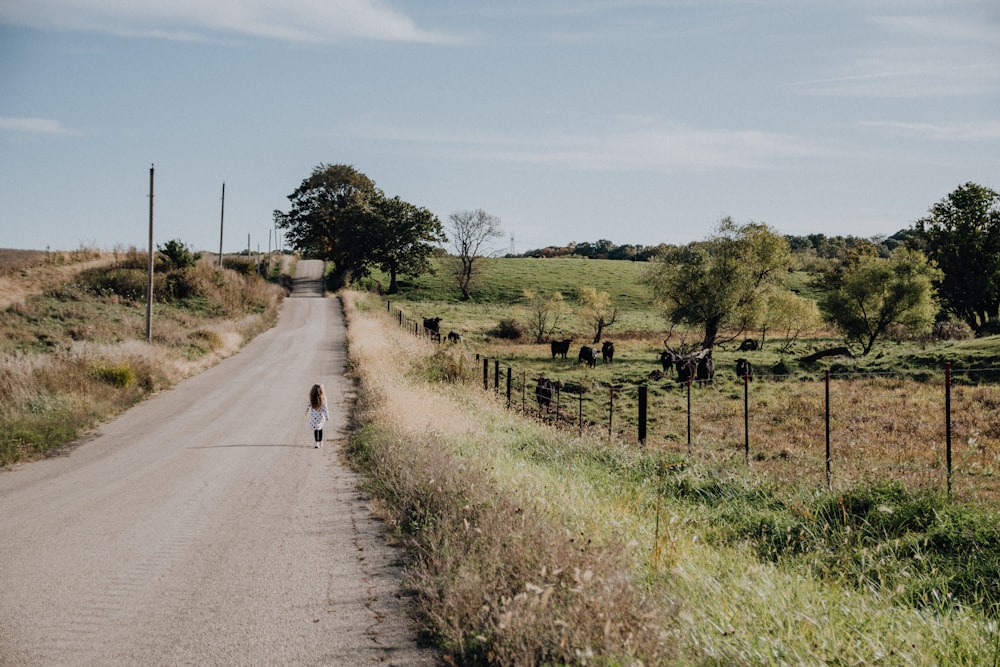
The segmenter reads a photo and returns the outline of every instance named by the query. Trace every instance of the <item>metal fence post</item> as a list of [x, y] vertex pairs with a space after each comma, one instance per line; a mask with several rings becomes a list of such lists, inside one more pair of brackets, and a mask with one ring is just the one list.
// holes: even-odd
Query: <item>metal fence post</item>
[[952, 445], [951, 410], [951, 366], [950, 362], [946, 362], [945, 367], [945, 403], [946, 425], [946, 455], [947, 477], [947, 495], [950, 500], [952, 491]]
[[828, 490], [832, 490], [831, 473], [831, 429], [830, 425], [831, 417], [830, 394], [830, 371], [826, 369], [825, 376], [825, 455], [826, 481]]
[[647, 434], [647, 385], [640, 385], [638, 388], [638, 440], [641, 445], [645, 445]]
[[692, 439], [691, 416], [691, 378], [689, 377], [686, 382], [687, 402], [687, 442], [689, 455], [691, 452]]
[[744, 423], [745, 445], [745, 463], [749, 464], [749, 450], [750, 446], [749, 425], [749, 400], [748, 395], [749, 379], [747, 374], [744, 374]]
[[609, 437], [611, 437], [613, 433], [613, 422], [614, 400], [614, 387], [610, 388], [609, 389]]
[[510, 409], [511, 405], [512, 374], [511, 367], [507, 367], [506, 384], [506, 404], [507, 409]]
[[522, 406], [521, 406], [523, 414], [526, 410], [526, 372], [522, 371], [521, 392]]

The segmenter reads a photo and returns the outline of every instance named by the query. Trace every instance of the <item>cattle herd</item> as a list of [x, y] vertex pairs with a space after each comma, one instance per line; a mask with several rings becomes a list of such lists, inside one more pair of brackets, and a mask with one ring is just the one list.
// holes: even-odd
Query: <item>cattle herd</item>
[[[679, 384], [696, 383], [700, 385], [710, 384], [714, 381], [715, 368], [711, 349], [706, 348], [684, 354], [668, 346], [665, 341], [665, 349], [658, 357], [663, 371], [653, 371], [649, 377], [653, 379], [661, 379], [672, 370], [676, 373], [676, 379]], [[615, 351], [614, 342], [604, 341], [600, 349], [589, 345], [581, 346], [577, 358], [577, 364], [585, 363], [588, 368], [595, 368], [599, 356], [605, 364], [613, 362]], [[536, 399], [540, 407], [548, 407], [551, 403], [554, 393], [563, 387], [560, 383], [540, 375], [536, 381]], [[572, 339], [550, 340], [550, 348], [552, 359], [558, 358], [567, 359]], [[440, 323], [442, 318], [438, 317], [427, 318], [423, 317], [424, 333], [437, 342], [441, 341]], [[745, 358], [736, 360], [736, 377], [745, 381], [752, 381], [754, 376], [753, 364]], [[739, 351], [754, 351], [758, 349], [757, 341], [746, 339], [739, 346]], [[461, 334], [451, 330], [446, 337], [449, 342], [456, 343], [461, 341]]]

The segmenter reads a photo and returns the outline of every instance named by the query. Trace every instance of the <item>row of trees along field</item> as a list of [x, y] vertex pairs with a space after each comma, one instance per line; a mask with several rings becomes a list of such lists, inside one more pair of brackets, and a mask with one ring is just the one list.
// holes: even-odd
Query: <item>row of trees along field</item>
[[[847, 342], [865, 354], [894, 326], [918, 335], [938, 321], [952, 319], [965, 324], [978, 335], [1000, 333], [1000, 194], [990, 188], [967, 182], [934, 205], [913, 226], [888, 237], [781, 236], [766, 224], [722, 219], [707, 239], [683, 245], [618, 246], [607, 240], [530, 251], [523, 256], [552, 257], [569, 255], [650, 262], [645, 283], [670, 324], [703, 330], [702, 347], [713, 348], [724, 330], [729, 338], [793, 328], [822, 317], [842, 330]], [[332, 262], [336, 285], [345, 285], [377, 268], [390, 277], [389, 293], [397, 292], [399, 276], [418, 276], [433, 270], [430, 258], [439, 254], [449, 239], [454, 250], [456, 287], [465, 301], [471, 299], [477, 259], [493, 255], [489, 242], [503, 235], [499, 219], [479, 209], [450, 214], [450, 239], [439, 219], [427, 210], [383, 193], [372, 180], [349, 165], [321, 165], [289, 196], [292, 206], [288, 212], [274, 211], [275, 225], [286, 230], [289, 244], [303, 254]], [[787, 290], [786, 277], [794, 265], [813, 276], [806, 290]], [[613, 304], [601, 302], [596, 309], [605, 315], [594, 342], [614, 320]], [[543, 305], [559, 298], [528, 291], [525, 300]], [[587, 295], [591, 305], [606, 294]]]

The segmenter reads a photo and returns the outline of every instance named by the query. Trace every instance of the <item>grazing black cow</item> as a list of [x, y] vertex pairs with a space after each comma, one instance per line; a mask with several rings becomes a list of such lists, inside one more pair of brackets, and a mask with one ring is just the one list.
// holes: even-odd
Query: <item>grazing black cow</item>
[[746, 378], [747, 381], [752, 381], [754, 376], [753, 366], [750, 361], [744, 358], [741, 358], [736, 361], [736, 371], [737, 377], [741, 379]]
[[613, 361], [614, 353], [614, 343], [610, 341], [603, 342], [601, 351], [604, 364], [605, 363], [610, 363]]
[[442, 319], [441, 317], [435, 317], [433, 318], [423, 318], [423, 326], [426, 332], [440, 332], [440, 323]]
[[671, 369], [680, 358], [678, 354], [669, 348], [660, 353], [659, 359], [664, 373]]
[[582, 346], [578, 356], [578, 363], [583, 362], [587, 363], [588, 367], [593, 368], [596, 366], [597, 354], [596, 348], [586, 346]]
[[551, 351], [553, 360], [558, 354], [565, 360], [567, 357], [568, 351], [571, 343], [571, 339], [564, 339], [566, 340], [555, 341], [551, 341]]
[[697, 361], [691, 357], [679, 357], [675, 363], [678, 383], [683, 384], [687, 383], [695, 378], [697, 367]]
[[739, 345], [739, 351], [756, 351], [760, 348], [756, 340], [750, 339], [746, 339]]
[[673, 366], [676, 370], [678, 382], [683, 384], [696, 377], [698, 359], [693, 356], [683, 356], [669, 348], [660, 354], [660, 362], [665, 373]]
[[540, 408], [543, 407], [548, 407], [551, 403], [553, 392], [553, 382], [541, 375], [537, 380], [535, 392], [537, 402]]
[[714, 362], [712, 358], [712, 353], [710, 349], [706, 349], [695, 355], [696, 362], [695, 377], [699, 384], [712, 384], [714, 377]]
[[461, 335], [454, 331], [450, 331], [447, 336], [448, 342], [456, 343], [461, 341]]

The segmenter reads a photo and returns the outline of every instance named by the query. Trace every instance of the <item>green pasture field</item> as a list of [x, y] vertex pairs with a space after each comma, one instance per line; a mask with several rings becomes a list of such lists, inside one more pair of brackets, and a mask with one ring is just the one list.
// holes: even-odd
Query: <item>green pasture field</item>
[[[769, 335], [760, 351], [740, 352], [741, 335], [724, 340], [712, 350], [716, 372], [712, 385], [692, 388], [692, 441], [699, 454], [737, 459], [754, 458], [780, 478], [794, 478], [805, 465], [817, 486], [824, 483], [824, 380], [827, 370], [832, 375], [833, 443], [872, 441], [881, 450], [874, 456], [882, 463], [867, 465], [866, 454], [840, 452], [840, 474], [857, 479], [881, 470], [912, 485], [942, 487], [944, 480], [944, 375], [946, 362], [954, 368], [956, 465], [963, 471], [963, 497], [993, 498], [993, 474], [1000, 475], [1000, 423], [993, 416], [1000, 407], [1000, 337], [950, 341], [881, 341], [867, 357], [834, 356], [814, 363], [803, 363], [804, 355], [845, 344], [833, 330], [825, 329], [801, 338], [783, 351], [780, 338]], [[511, 375], [512, 407], [539, 412], [534, 395], [538, 378], [543, 376], [573, 389], [559, 393], [558, 418], [572, 428], [597, 429], [632, 442], [638, 438], [638, 387], [645, 386], [648, 392], [647, 443], [682, 457], [688, 456], [687, 391], [677, 384], [673, 369], [663, 370], [659, 359], [666, 341], [673, 347], [696, 347], [701, 331], [668, 330], [641, 281], [643, 264], [606, 260], [505, 258], [484, 261], [482, 281], [471, 302], [459, 302], [451, 277], [444, 272], [404, 286], [404, 291], [389, 298], [388, 308], [401, 313], [418, 334], [422, 317], [441, 316], [441, 333], [456, 331], [463, 336], [459, 346], [442, 343], [442, 353], [459, 356], [469, 378], [505, 397], [507, 373]], [[527, 319], [519, 295], [523, 284], [542, 291], [562, 291], [572, 307], [580, 288], [597, 279], [619, 307], [619, 321], [605, 331], [604, 339], [615, 343], [614, 361], [590, 367], [577, 361], [581, 345], [592, 345], [592, 334], [577, 317], [569, 317], [555, 337], [573, 339], [567, 358], [553, 358], [549, 343], [497, 338], [493, 333], [502, 318]], [[736, 359], [750, 359], [757, 379], [745, 389], [736, 372]], [[751, 451], [745, 452], [744, 401], [750, 407]], [[803, 276], [795, 273], [791, 285], [807, 285]], [[555, 403], [543, 417], [555, 420]]]
[[[651, 304], [650, 293], [640, 282], [649, 263], [575, 258], [485, 258], [476, 261], [473, 294], [473, 301], [477, 303], [503, 305], [521, 303], [523, 289], [531, 289], [546, 295], [559, 290], [568, 300], [575, 300], [581, 287], [590, 286], [609, 294], [616, 305], [625, 310], [639, 310], [648, 308]], [[438, 258], [433, 261], [435, 273], [400, 281], [401, 293], [395, 296], [411, 301], [436, 302], [459, 302], [461, 294], [454, 276], [454, 260]], [[384, 285], [388, 285], [388, 277], [377, 272], [372, 275]]]
[[[674, 347], [693, 348], [702, 337], [699, 330], [670, 329], [642, 278], [649, 263], [575, 258], [495, 258], [481, 259], [472, 301], [462, 302], [448, 259], [435, 259], [435, 274], [400, 282], [401, 293], [384, 297], [392, 308], [419, 322], [423, 317], [441, 317], [441, 333], [455, 332], [484, 356], [515, 363], [529, 374], [556, 372], [606, 386], [643, 382], [659, 365], [658, 359], [666, 339]], [[802, 375], [819, 378], [827, 368], [836, 373], [900, 372], [913, 373], [942, 370], [946, 361], [957, 367], [980, 369], [1000, 366], [1000, 337], [955, 341], [881, 341], [866, 358], [835, 357], [808, 366], [797, 361], [807, 354], [844, 344], [835, 331], [825, 328], [802, 337], [783, 352], [780, 334], [770, 333], [760, 351], [744, 354], [736, 349], [745, 336], [759, 339], [759, 331], [737, 336], [724, 332], [714, 352], [716, 367], [735, 376], [735, 359], [749, 357], [759, 372], [768, 375]], [[580, 346], [592, 344], [592, 329], [574, 313], [563, 320], [552, 338], [572, 338], [571, 359], [553, 361], [547, 343], [537, 344], [527, 336], [516, 341], [499, 340], [494, 334], [501, 319], [513, 318], [524, 324], [529, 318], [522, 291], [529, 288], [544, 295], [559, 291], [574, 310], [580, 289], [589, 286], [608, 293], [619, 314], [616, 323], [605, 330], [603, 339], [616, 342], [615, 364], [588, 370], [575, 362]], [[786, 284], [809, 298], [819, 298], [804, 272], [790, 272]], [[369, 280], [388, 285], [387, 276], [376, 272]]]

